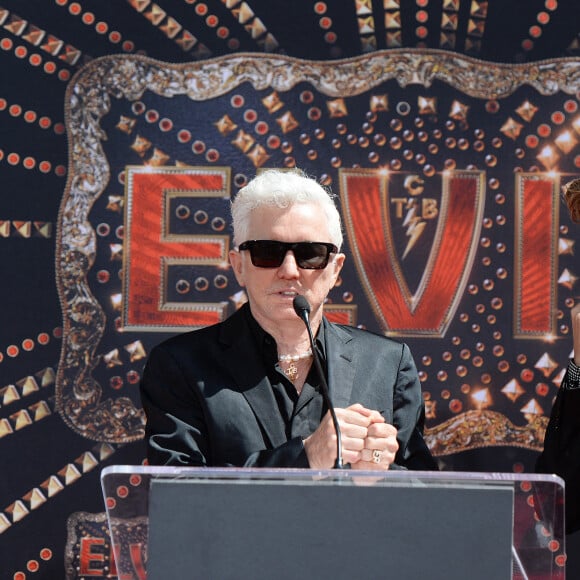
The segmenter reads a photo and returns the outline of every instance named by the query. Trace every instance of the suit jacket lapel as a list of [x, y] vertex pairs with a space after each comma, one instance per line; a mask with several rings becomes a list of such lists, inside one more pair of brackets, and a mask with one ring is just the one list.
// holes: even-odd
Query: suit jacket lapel
[[268, 438], [271, 446], [276, 447], [287, 441], [284, 422], [280, 414], [262, 359], [253, 347], [253, 338], [245, 320], [245, 314], [239, 310], [223, 324], [220, 339], [224, 348], [223, 364], [234, 380], [238, 389], [246, 399], [253, 411], [263, 431]]
[[350, 406], [356, 368], [356, 355], [355, 348], [356, 342], [351, 335], [340, 328], [329, 323], [324, 318], [328, 374], [328, 382], [330, 398], [334, 406], [340, 408]]

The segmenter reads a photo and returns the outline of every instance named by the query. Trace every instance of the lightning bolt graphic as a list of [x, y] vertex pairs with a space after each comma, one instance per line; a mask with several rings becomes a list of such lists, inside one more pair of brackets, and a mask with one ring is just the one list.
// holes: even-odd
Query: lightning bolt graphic
[[407, 227], [406, 235], [409, 239], [402, 257], [403, 261], [405, 258], [412, 249], [422, 234], [426, 226], [426, 222], [416, 215], [417, 206], [415, 203], [411, 203], [407, 206], [410, 207], [404, 219], [403, 226]]

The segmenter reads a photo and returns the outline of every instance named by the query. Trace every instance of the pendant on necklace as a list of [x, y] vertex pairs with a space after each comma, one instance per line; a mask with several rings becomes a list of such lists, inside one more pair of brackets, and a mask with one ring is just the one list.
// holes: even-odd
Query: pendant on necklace
[[284, 370], [284, 373], [291, 382], [294, 383], [298, 377], [298, 369], [295, 363], [291, 362], [287, 369]]

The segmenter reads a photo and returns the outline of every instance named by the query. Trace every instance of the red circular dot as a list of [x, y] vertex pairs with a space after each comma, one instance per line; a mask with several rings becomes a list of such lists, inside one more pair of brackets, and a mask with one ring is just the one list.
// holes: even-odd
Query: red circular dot
[[486, 102], [485, 108], [488, 113], [496, 113], [499, 111], [500, 107], [499, 102], [496, 100], [491, 100]]
[[521, 379], [526, 382], [529, 382], [533, 380], [534, 376], [534, 372], [530, 369], [523, 369], [520, 374]]
[[32, 111], [26, 111], [24, 114], [24, 118], [26, 122], [32, 123], [33, 122], [37, 119], [37, 115], [36, 112]]
[[95, 19], [95, 17], [93, 13], [88, 12], [82, 15], [82, 22], [87, 25], [90, 25], [94, 23]]
[[30, 339], [26, 339], [22, 342], [22, 346], [23, 350], [28, 351], [32, 351], [34, 348], [34, 341], [33, 341]]
[[4, 359], [4, 357], [3, 353], [0, 352], [0, 361], [1, 363]]
[[238, 49], [240, 45], [240, 44], [239, 40], [235, 38], [232, 38], [227, 41], [227, 45], [230, 50], [234, 51]]
[[322, 29], [327, 29], [331, 27], [332, 25], [332, 20], [328, 17], [324, 17], [319, 20], [319, 24]]
[[32, 169], [35, 167], [36, 163], [35, 159], [31, 157], [25, 157], [23, 161], [23, 166], [27, 169]]
[[0, 45], [2, 49], [6, 50], [10, 50], [12, 48], [13, 44], [13, 42], [9, 39], [5, 38], [0, 41]]
[[5, 99], [1, 98], [0, 99], [0, 111], [5, 110], [7, 106], [7, 101]]
[[132, 370], [127, 373], [126, 377], [129, 384], [137, 384], [140, 380], [140, 375], [136, 371]]
[[185, 143], [190, 141], [192, 136], [189, 130], [180, 130], [178, 134], [178, 139], [181, 143]]
[[332, 44], [336, 42], [337, 38], [337, 36], [335, 32], [329, 31], [324, 36], [325, 41], [330, 44]]
[[120, 33], [117, 31], [113, 31], [109, 34], [109, 38], [110, 42], [115, 43], [115, 44], [119, 42], [120, 42], [121, 38], [122, 38]]
[[123, 381], [121, 377], [117, 376], [112, 376], [114, 377], [111, 377], [109, 382], [112, 389], [116, 390], [120, 390], [123, 386]]
[[249, 123], [252, 123], [256, 121], [258, 116], [255, 110], [251, 109], [248, 109], [248, 110], [244, 112], [244, 120]]
[[15, 50], [15, 55], [19, 58], [24, 58], [28, 53], [26, 47], [22, 46], [18, 46]]
[[111, 497], [107, 497], [106, 500], [106, 505], [108, 509], [114, 509], [116, 506], [116, 501], [115, 499]]
[[159, 113], [155, 110], [150, 110], [146, 113], [145, 117], [148, 122], [151, 123], [157, 122], [159, 119]]
[[64, 124], [62, 123], [56, 123], [54, 126], [54, 130], [55, 134], [60, 135], [64, 134], [66, 129]]
[[555, 561], [556, 565], [560, 567], [564, 567], [566, 563], [566, 559], [567, 559], [566, 555], [560, 554], [555, 557]]
[[104, 22], [98, 22], [95, 27], [95, 30], [100, 34], [105, 34], [107, 33], [109, 28], [107, 24]]
[[195, 9], [196, 14], [202, 16], [206, 14], [207, 14], [208, 10], [207, 5], [203, 4], [198, 4]]
[[34, 560], [29, 560], [27, 563], [27, 569], [31, 572], [36, 572], [39, 570], [40, 566], [38, 561]]
[[72, 3], [69, 7], [69, 10], [71, 14], [76, 15], [80, 14], [82, 10], [80, 4], [76, 3]]
[[527, 481], [523, 481], [522, 483], [521, 481], [520, 487], [522, 491], [527, 492], [531, 491], [531, 483]]
[[322, 2], [316, 2], [314, 6], [314, 11], [318, 14], [323, 14], [327, 11], [327, 7], [326, 3]]
[[39, 120], [39, 124], [42, 129], [46, 129], [50, 127], [52, 123], [52, 121], [47, 117], [41, 117]]
[[97, 281], [100, 283], [107, 283], [110, 279], [110, 274], [108, 271], [104, 270], [100, 270], [97, 274]]
[[545, 124], [541, 124], [538, 128], [538, 135], [543, 138], [549, 137], [551, 133], [551, 129], [549, 125]]
[[545, 25], [550, 21], [550, 15], [545, 12], [539, 12], [537, 16], [537, 19], [540, 24]]
[[420, 26], [416, 28], [416, 36], [423, 39], [427, 37], [428, 33], [428, 31], [426, 27], [424, 26]]
[[13, 580], [26, 580], [26, 575], [22, 572], [16, 572], [13, 577]]
[[51, 166], [50, 162], [46, 161], [42, 161], [39, 165], [39, 170], [43, 173], [47, 173], [51, 170]]
[[51, 559], [53, 555], [53, 553], [51, 549], [47, 548], [43, 548], [40, 552], [40, 556], [42, 560], [47, 561]]
[[3, 150], [0, 149], [0, 160], [3, 160], [4, 158], [4, 154]]
[[456, 399], [454, 399], [450, 401], [449, 406], [450, 410], [454, 413], [458, 413], [461, 411], [463, 407], [462, 402]]
[[132, 476], [131, 474], [129, 481], [131, 485], [135, 487], [140, 485], [142, 481], [142, 477], [139, 475], [133, 474]]
[[556, 9], [558, 5], [558, 4], [557, 0], [546, 0], [545, 5], [546, 9], [551, 11]]
[[319, 107], [310, 107], [307, 114], [310, 120], [315, 121], [319, 120], [322, 116], [322, 113]]
[[206, 19], [206, 23], [208, 27], [214, 28], [218, 25], [219, 21], [217, 17], [214, 15], [209, 15]]
[[564, 109], [567, 113], [571, 113], [576, 112], [577, 108], [578, 110], [578, 105], [576, 101], [571, 100], [567, 100], [564, 105]]
[[19, 348], [15, 345], [9, 345], [7, 349], [6, 348], [6, 353], [9, 357], [13, 358], [19, 355]]
[[121, 498], [126, 498], [129, 494], [129, 489], [126, 487], [128, 486], [119, 486], [117, 489], [117, 496]]
[[60, 72], [59, 70], [58, 76], [59, 80], [67, 82], [70, 78], [70, 72], [67, 70], [61, 70]]
[[56, 338], [61, 338], [63, 330], [62, 327], [55, 327], [53, 330], [53, 336]]
[[9, 108], [9, 112], [11, 116], [15, 117], [19, 116], [22, 112], [22, 108], [18, 105], [11, 105]]
[[50, 61], [48, 62], [46, 62], [44, 66], [44, 71], [48, 74], [53, 74], [56, 70], [56, 64]]
[[264, 135], [268, 132], [269, 128], [267, 123], [265, 122], [261, 121], [256, 124], [255, 129], [256, 133], [260, 135]]
[[235, 108], [239, 108], [243, 106], [245, 102], [244, 96], [240, 95], [234, 95], [231, 99], [231, 105]]
[[40, 55], [36, 54], [32, 54], [29, 59], [30, 64], [33, 66], [39, 66], [42, 62], [42, 58]]
[[529, 39], [525, 39], [521, 44], [523, 50], [528, 51], [529, 51], [533, 49], [534, 43]]
[[66, 167], [63, 165], [59, 165], [55, 167], [55, 174], [60, 177], [62, 177], [66, 175]]
[[561, 111], [556, 111], [552, 113], [551, 118], [552, 122], [559, 125], [563, 123], [565, 120], [565, 116]]
[[7, 157], [7, 162], [12, 165], [14, 166], [18, 164], [20, 160], [20, 156], [16, 153], [10, 153]]
[[280, 139], [279, 137], [275, 135], [270, 135], [272, 136], [268, 137], [267, 143], [268, 147], [272, 149], [276, 149], [280, 147]]
[[580, 155], [576, 155], [574, 159], [574, 165], [579, 168], [580, 168]]
[[530, 148], [536, 148], [539, 144], [539, 139], [534, 135], [530, 135], [526, 137], [525, 142], [527, 147]]
[[559, 550], [560, 548], [560, 544], [557, 540], [553, 540], [549, 542], [548, 547], [550, 551], [555, 552]]
[[65, 6], [67, 4], [68, 0], [55, 0], [57, 5], [61, 6]]
[[197, 154], [200, 154], [204, 152], [206, 148], [205, 143], [199, 140], [197, 140], [193, 143], [192, 148], [193, 152]]
[[418, 22], [424, 23], [428, 21], [428, 14], [427, 12], [423, 10], [419, 10], [416, 14], [416, 18]]
[[542, 30], [539, 26], [535, 25], [530, 27], [529, 32], [530, 36], [533, 38], [538, 38], [542, 35]]
[[39, 344], [44, 345], [48, 344], [48, 343], [50, 339], [49, 335], [46, 333], [41, 333], [37, 336], [37, 340]]
[[169, 119], [165, 118], [160, 121], [159, 125], [161, 130], [165, 132], [170, 131], [173, 127], [173, 122]]
[[210, 149], [206, 154], [206, 160], [210, 162], [217, 162], [219, 159], [219, 152], [215, 149]]
[[224, 39], [228, 37], [229, 35], [229, 29], [226, 27], [222, 26], [217, 29], [216, 33], [219, 38]]
[[134, 43], [131, 41], [124, 41], [122, 45], [123, 50], [127, 52], [130, 52], [134, 50]]

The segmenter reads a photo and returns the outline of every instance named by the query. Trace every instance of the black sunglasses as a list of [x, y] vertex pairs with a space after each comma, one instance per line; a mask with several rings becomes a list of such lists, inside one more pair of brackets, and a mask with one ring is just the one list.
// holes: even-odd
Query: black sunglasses
[[248, 240], [239, 245], [239, 250], [249, 250], [252, 263], [255, 267], [266, 268], [277, 268], [281, 266], [288, 251], [292, 251], [298, 266], [303, 269], [323, 269], [327, 266], [329, 259], [331, 253], [335, 253], [339, 250], [334, 244], [321, 242], [299, 242], [291, 243], [269, 240]]

